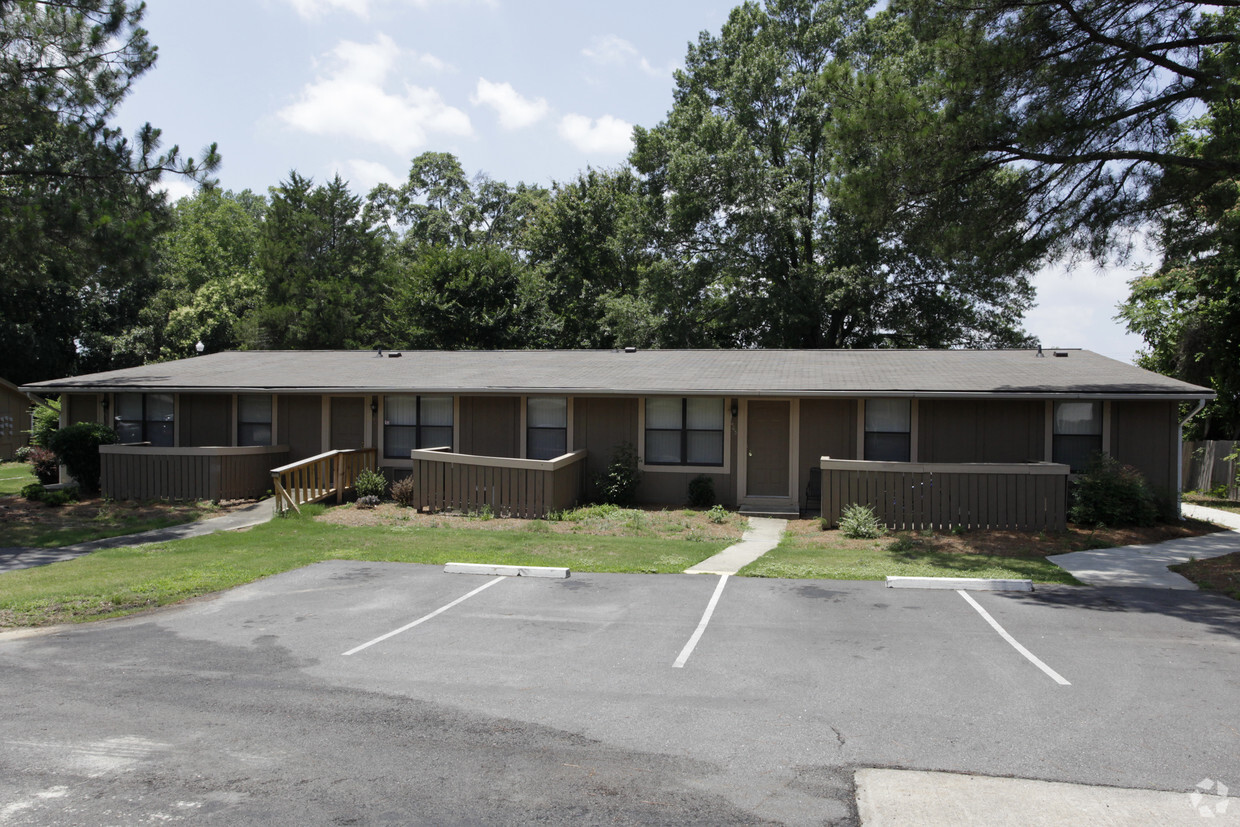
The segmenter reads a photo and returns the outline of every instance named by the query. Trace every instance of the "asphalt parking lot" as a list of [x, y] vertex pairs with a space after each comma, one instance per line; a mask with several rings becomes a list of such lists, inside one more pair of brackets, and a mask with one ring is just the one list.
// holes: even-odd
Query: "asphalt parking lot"
[[0, 742], [0, 824], [139, 823], [182, 819], [280, 823], [525, 823], [532, 821], [679, 823], [856, 823], [852, 773], [861, 767], [896, 767], [1187, 792], [1205, 777], [1240, 784], [1240, 604], [1207, 595], [1134, 589], [1045, 588], [1030, 594], [887, 589], [875, 582], [765, 580], [718, 576], [576, 574], [566, 580], [449, 575], [437, 567], [331, 561], [270, 578], [220, 596], [137, 618], [0, 641], [0, 697], [10, 722]]

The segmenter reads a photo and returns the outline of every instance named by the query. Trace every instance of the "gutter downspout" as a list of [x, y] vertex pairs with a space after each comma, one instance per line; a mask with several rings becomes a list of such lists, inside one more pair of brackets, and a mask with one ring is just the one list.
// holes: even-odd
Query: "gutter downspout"
[[1207, 400], [1199, 399], [1195, 407], [1179, 424], [1179, 438], [1177, 442], [1177, 517], [1183, 521], [1182, 507], [1183, 481], [1183, 432], [1185, 425], [1197, 415], [1205, 406]]

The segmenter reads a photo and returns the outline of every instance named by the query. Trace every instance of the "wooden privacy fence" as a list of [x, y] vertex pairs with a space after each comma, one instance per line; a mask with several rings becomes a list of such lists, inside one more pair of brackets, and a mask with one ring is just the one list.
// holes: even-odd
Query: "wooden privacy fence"
[[288, 459], [288, 446], [220, 447], [161, 447], [127, 444], [100, 446], [101, 476], [101, 491], [104, 497], [120, 500], [132, 499], [209, 500], [261, 498], [270, 487], [268, 471], [273, 464]]
[[475, 512], [488, 505], [495, 515], [528, 518], [543, 518], [550, 512], [573, 507], [578, 502], [582, 485], [581, 476], [586, 450], [578, 450], [550, 460], [517, 459], [469, 455], [430, 450], [414, 450], [412, 476], [415, 481], [415, 508], [421, 509]]
[[976, 463], [965, 464], [884, 462], [822, 459], [822, 516], [835, 524], [844, 509], [855, 503], [871, 506], [880, 522], [898, 530], [947, 529], [953, 527], [1021, 530], [1066, 529], [1066, 490], [1069, 466], [1051, 463], [1006, 464]]
[[270, 470], [271, 487], [276, 497], [275, 508], [277, 514], [284, 513], [290, 506], [300, 514], [300, 505], [324, 500], [334, 495], [338, 503], [342, 501], [345, 493], [353, 488], [358, 475], [364, 470], [374, 470], [376, 465], [376, 448], [367, 449], [333, 450]]
[[1219, 486], [1225, 486], [1227, 499], [1240, 501], [1240, 461], [1228, 458], [1236, 454], [1240, 446], [1240, 441], [1211, 440], [1207, 441], [1188, 441], [1184, 443], [1182, 458], [1182, 483], [1184, 490], [1206, 491]]

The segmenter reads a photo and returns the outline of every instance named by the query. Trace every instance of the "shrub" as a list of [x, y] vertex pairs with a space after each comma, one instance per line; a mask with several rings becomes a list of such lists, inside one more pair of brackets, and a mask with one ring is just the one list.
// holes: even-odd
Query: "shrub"
[[413, 476], [408, 476], [394, 482], [391, 486], [390, 492], [393, 499], [402, 506], [411, 507], [415, 504], [417, 492], [416, 482]]
[[42, 498], [42, 502], [49, 507], [59, 507], [78, 500], [78, 490], [75, 486], [46, 492]]
[[707, 519], [713, 523], [720, 524], [724, 523], [728, 518], [728, 512], [722, 505], [716, 504], [709, 509], [706, 513]]
[[1104, 525], [1114, 527], [1154, 525], [1159, 513], [1157, 500], [1151, 488], [1138, 470], [1103, 454], [1095, 454], [1085, 471], [1076, 482], [1073, 491], [1070, 518], [1073, 522], [1088, 525]]
[[359, 497], [356, 502], [356, 507], [362, 509], [372, 509], [380, 504], [380, 498], [375, 495], [368, 494]]
[[20, 496], [29, 501], [41, 501], [47, 492], [45, 486], [41, 483], [30, 483], [22, 487], [20, 491]]
[[17, 448], [14, 453], [14, 459], [18, 462], [29, 462], [29, 456], [34, 447], [29, 445], [22, 445]]
[[60, 459], [83, 492], [90, 494], [98, 492], [100, 483], [100, 468], [99, 445], [117, 443], [117, 436], [113, 430], [104, 425], [96, 423], [78, 423], [55, 431], [49, 438], [49, 446]]
[[56, 401], [48, 401], [48, 407], [40, 405], [35, 407], [33, 414], [33, 421], [30, 441], [33, 446], [45, 448], [51, 448], [50, 439], [52, 435], [59, 427], [60, 403]]
[[370, 496], [379, 499], [387, 493], [388, 484], [385, 476], [377, 471], [367, 469], [359, 473], [354, 482], [354, 488], [359, 499]]
[[638, 466], [637, 452], [631, 444], [625, 443], [616, 447], [605, 471], [596, 477], [595, 481], [600, 497], [604, 503], [625, 506], [633, 504], [641, 475]]
[[839, 520], [839, 528], [845, 537], [857, 539], [871, 539], [879, 537], [884, 533], [884, 528], [879, 522], [872, 508], [868, 506], [854, 503], [844, 509]]
[[46, 485], [56, 483], [59, 475], [59, 458], [49, 449], [38, 447], [32, 447], [29, 451], [27, 457], [32, 467], [33, 472], [40, 482]]
[[712, 477], [700, 475], [690, 481], [688, 487], [688, 504], [695, 508], [707, 508], [714, 505], [716, 500]]

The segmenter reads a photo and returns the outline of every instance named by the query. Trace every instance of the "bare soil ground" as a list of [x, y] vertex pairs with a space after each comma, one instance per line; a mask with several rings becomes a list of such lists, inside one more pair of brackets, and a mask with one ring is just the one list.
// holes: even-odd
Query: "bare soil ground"
[[728, 512], [722, 522], [714, 522], [705, 510], [687, 509], [621, 508], [606, 506], [589, 506], [566, 512], [562, 519], [538, 521], [470, 515], [449, 512], [423, 513], [391, 503], [385, 503], [371, 509], [362, 509], [353, 504], [330, 508], [316, 519], [333, 524], [349, 526], [391, 526], [463, 528], [487, 530], [528, 530], [533, 522], [553, 533], [616, 536], [659, 536], [671, 539], [689, 539], [706, 541], [740, 539], [747, 520], [734, 513]]
[[[1016, 557], [1047, 556], [1082, 550], [1155, 543], [1176, 538], [1206, 534], [1223, 530], [1211, 524], [1187, 519], [1179, 524], [1159, 524], [1151, 527], [1090, 529], [1072, 525], [1065, 532], [1028, 532], [997, 530], [981, 530], [960, 532], [940, 531], [895, 532], [894, 536], [916, 544], [923, 549], [954, 553], [974, 553]], [[875, 540], [855, 540], [844, 537], [838, 529], [823, 531], [818, 520], [795, 520], [788, 523], [788, 531], [816, 544], [837, 548], [870, 548]]]
[[1214, 558], [1195, 561], [1172, 567], [1172, 570], [1193, 581], [1202, 590], [1216, 592], [1240, 601], [1240, 552]]

